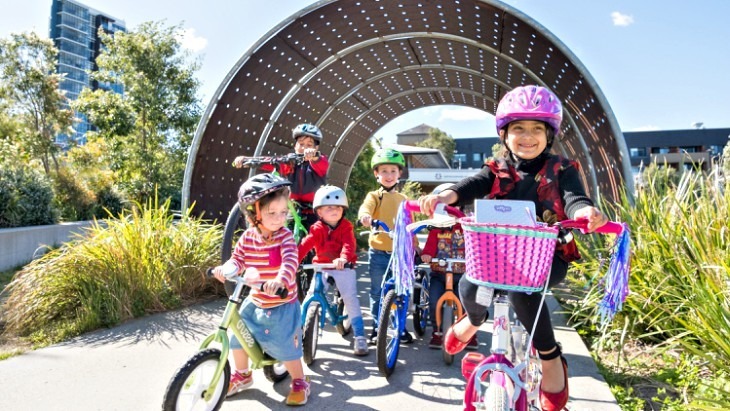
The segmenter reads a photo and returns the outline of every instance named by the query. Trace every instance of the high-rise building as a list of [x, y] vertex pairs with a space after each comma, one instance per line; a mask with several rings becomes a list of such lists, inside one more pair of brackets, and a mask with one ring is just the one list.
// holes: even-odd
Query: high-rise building
[[[102, 49], [102, 45], [97, 33], [100, 28], [109, 33], [127, 30], [124, 21], [103, 13], [72, 0], [53, 0], [51, 12], [50, 27], [50, 36], [59, 52], [58, 57], [58, 73], [65, 74], [65, 78], [61, 83], [60, 88], [66, 92], [66, 96], [71, 100], [77, 99], [82, 89], [86, 87], [93, 89], [108, 89], [119, 93], [123, 91], [121, 85], [115, 84], [101, 84], [90, 79], [89, 72], [97, 69], [95, 61]], [[58, 135], [57, 140], [58, 145], [67, 146], [71, 139], [82, 145], [86, 142], [86, 132], [91, 128], [85, 115], [76, 112], [75, 133], [72, 135]]]

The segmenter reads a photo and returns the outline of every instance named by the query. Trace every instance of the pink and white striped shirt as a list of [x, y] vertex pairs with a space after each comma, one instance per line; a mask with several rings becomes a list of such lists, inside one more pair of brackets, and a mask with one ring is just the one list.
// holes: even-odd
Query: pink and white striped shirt
[[276, 279], [282, 281], [288, 289], [288, 297], [284, 299], [266, 294], [256, 289], [251, 290], [251, 297], [255, 305], [262, 308], [272, 308], [292, 301], [297, 298], [296, 272], [298, 265], [298, 250], [291, 231], [286, 228], [282, 228], [272, 234], [272, 240], [265, 240], [254, 226], [246, 230], [238, 241], [229, 261], [236, 265], [240, 273], [246, 267], [255, 267], [259, 272], [262, 282]]

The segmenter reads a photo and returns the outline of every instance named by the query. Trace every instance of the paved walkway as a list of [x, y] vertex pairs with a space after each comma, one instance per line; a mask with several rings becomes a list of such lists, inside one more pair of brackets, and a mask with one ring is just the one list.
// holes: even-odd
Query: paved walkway
[[[176, 370], [195, 351], [203, 336], [215, 329], [226, 302], [222, 300], [131, 321], [115, 328], [87, 334], [71, 341], [24, 354], [0, 362], [0, 410], [135, 410], [159, 410], [167, 383]], [[351, 335], [344, 339], [329, 325], [321, 339], [315, 362], [305, 370], [313, 379], [313, 394], [306, 408], [320, 410], [460, 410], [464, 385], [459, 366], [462, 354], [458, 354], [452, 366], [443, 364], [440, 352], [427, 348], [427, 340], [417, 339], [412, 345], [402, 346], [397, 367], [389, 379], [381, 376], [375, 364], [375, 353], [373, 347], [367, 357], [352, 357], [351, 352]], [[555, 300], [551, 298], [550, 305], [559, 339], [563, 344], [569, 364], [571, 400], [568, 407], [572, 410], [613, 411], [620, 410], [579, 336], [573, 329], [565, 326], [565, 321]], [[223, 402], [222, 410], [248, 410], [283, 409], [289, 379], [274, 386], [266, 380], [261, 371], [255, 371], [253, 388]], [[366, 264], [358, 268], [361, 306], [367, 311], [367, 290]], [[479, 333], [482, 353], [488, 351], [490, 336], [486, 324]]]

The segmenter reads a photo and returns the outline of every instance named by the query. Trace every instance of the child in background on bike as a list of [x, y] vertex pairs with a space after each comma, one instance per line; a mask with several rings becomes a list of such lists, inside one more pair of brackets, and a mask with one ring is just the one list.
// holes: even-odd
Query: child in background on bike
[[[326, 184], [326, 177], [329, 166], [327, 157], [319, 153], [318, 149], [323, 137], [321, 130], [314, 124], [299, 124], [292, 131], [292, 136], [295, 141], [294, 152], [304, 156], [304, 161], [299, 165], [281, 164], [279, 170], [280, 175], [291, 182], [291, 199], [299, 203], [301, 207], [300, 212], [303, 218], [302, 223], [307, 229], [318, 220], [312, 208], [312, 204], [316, 190]], [[260, 167], [261, 171], [268, 172], [273, 172], [277, 166], [267, 164]], [[233, 165], [240, 168], [245, 158], [241, 156], [234, 159]]]
[[[406, 164], [405, 159], [399, 151], [391, 149], [378, 149], [371, 159], [371, 167], [380, 186], [377, 190], [367, 193], [358, 211], [358, 220], [364, 227], [370, 227], [373, 220], [379, 220], [385, 223], [389, 228], [393, 228], [400, 203], [406, 200], [406, 196], [397, 191], [397, 185]], [[369, 239], [369, 245], [368, 256], [371, 285], [369, 297], [370, 303], [370, 312], [373, 319], [373, 329], [369, 340], [370, 344], [376, 344], [382, 280], [386, 273], [392, 253], [392, 239], [387, 235], [380, 235], [370, 234]], [[406, 330], [401, 341], [405, 343], [411, 343], [414, 339]]]
[[[431, 270], [429, 286], [429, 307], [433, 329], [432, 336], [429, 343], [429, 347], [435, 349], [441, 349], [443, 344], [443, 334], [436, 321], [437, 302], [445, 292], [446, 288], [445, 267], [438, 265], [438, 259], [443, 258], [465, 259], [465, 247], [464, 234], [461, 226], [458, 222], [449, 228], [434, 228], [429, 231], [427, 239], [421, 255], [421, 260], [425, 263], [431, 263]], [[453, 263], [452, 266], [454, 291], [458, 293], [458, 287], [466, 266], [462, 263]], [[467, 351], [479, 349], [476, 334], [473, 335], [466, 346]], [[446, 183], [438, 186], [432, 191], [431, 195], [437, 195], [444, 190], [452, 187], [453, 183]]]
[[[489, 162], [478, 174], [468, 177], [437, 195], [428, 195], [419, 199], [422, 211], [430, 213], [438, 203], [453, 204], [469, 204], [478, 198], [530, 200], [535, 203], [539, 221], [550, 223], [567, 219], [588, 219], [588, 231], [592, 231], [604, 225], [608, 220], [587, 196], [581, 182], [578, 163], [549, 153], [554, 141], [559, 136], [562, 117], [562, 104], [552, 92], [540, 86], [520, 86], [507, 93], [499, 103], [496, 112], [496, 126], [501, 141], [504, 145], [500, 158]], [[568, 400], [568, 384], [567, 363], [555, 338], [548, 308], [544, 306], [536, 319], [541, 297], [539, 293], [509, 292], [509, 299], [519, 319], [529, 331], [537, 322], [533, 343], [539, 354], [543, 376], [540, 389], [541, 408], [546, 411], [557, 411], [564, 408]], [[476, 303], [477, 286], [469, 281], [461, 281], [459, 289], [467, 314], [446, 332], [443, 345], [449, 353], [459, 353], [487, 318], [487, 308]], [[570, 262], [581, 258], [573, 241], [557, 247], [548, 285], [552, 287], [564, 279]]]
[[[264, 351], [283, 363], [292, 378], [291, 388], [286, 401], [287, 405], [301, 405], [306, 403], [310, 392], [310, 385], [304, 374], [302, 360], [301, 309], [298, 301], [295, 274], [298, 266], [297, 249], [292, 233], [286, 227], [290, 181], [270, 174], [266, 173], [253, 176], [241, 186], [238, 195], [239, 205], [249, 224], [249, 228], [241, 235], [230, 259], [213, 270], [215, 277], [222, 282], [226, 281], [223, 273], [235, 270], [240, 273], [249, 268], [257, 269], [264, 284], [262, 291], [254, 288], [240, 306], [240, 315]], [[251, 386], [253, 382], [247, 355], [236, 338], [231, 337], [231, 347], [235, 368], [231, 374], [227, 396], [233, 395]], [[288, 289], [288, 297], [284, 299], [275, 296], [276, 291], [282, 288]]]
[[334, 279], [343, 301], [354, 332], [354, 355], [363, 356], [368, 354], [367, 341], [365, 337], [363, 320], [357, 294], [357, 282], [355, 269], [345, 268], [345, 264], [350, 263], [354, 265], [357, 258], [354, 228], [351, 222], [342, 217], [349, 206], [345, 191], [338, 187], [327, 184], [316, 191], [313, 202], [313, 207], [320, 220], [312, 225], [307, 236], [303, 238], [299, 246], [299, 260], [302, 261], [313, 248], [316, 254], [312, 263], [334, 263], [337, 269], [324, 272]]

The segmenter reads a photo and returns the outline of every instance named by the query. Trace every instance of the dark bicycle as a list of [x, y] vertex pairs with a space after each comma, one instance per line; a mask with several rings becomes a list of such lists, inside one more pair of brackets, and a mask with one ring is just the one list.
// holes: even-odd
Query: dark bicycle
[[[230, 258], [235, 247], [237, 239], [247, 226], [237, 201], [231, 209], [225, 224], [223, 239], [221, 250], [221, 260], [223, 264]], [[242, 157], [241, 168], [250, 168], [259, 167], [265, 165], [273, 165], [275, 169], [273, 174], [280, 175], [280, 166], [283, 164], [291, 164], [300, 165], [304, 160], [304, 154], [289, 153], [281, 156], [268, 156]], [[297, 201], [289, 200], [288, 205], [292, 222], [291, 226], [295, 241], [298, 244], [307, 234], [307, 230], [302, 221], [301, 211], [302, 207]], [[310, 278], [305, 271], [298, 279], [298, 297], [300, 302], [303, 301], [310, 283]], [[228, 295], [232, 294], [235, 284], [227, 280], [225, 286]], [[244, 296], [249, 292], [246, 289]]]

